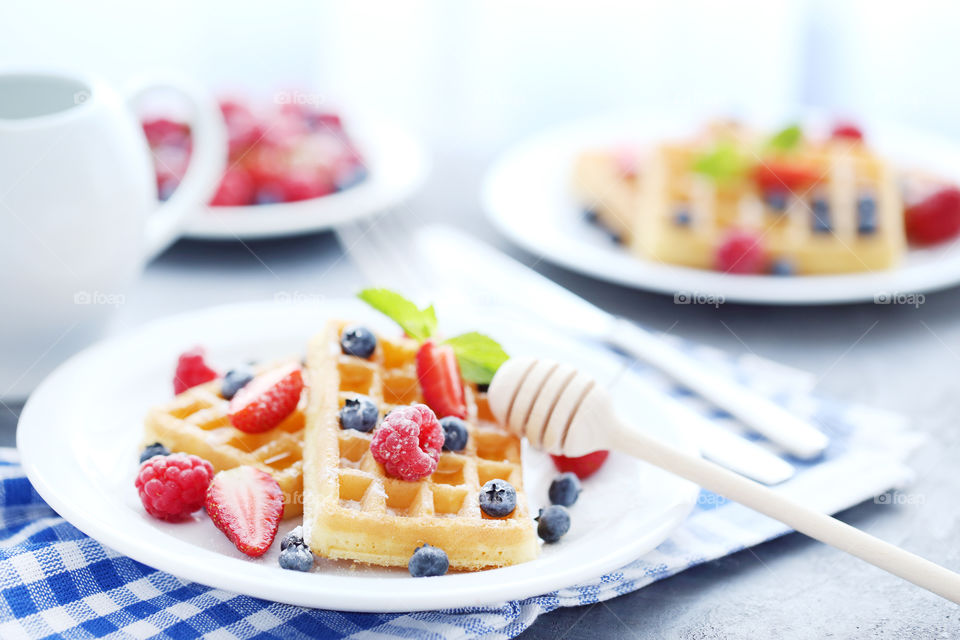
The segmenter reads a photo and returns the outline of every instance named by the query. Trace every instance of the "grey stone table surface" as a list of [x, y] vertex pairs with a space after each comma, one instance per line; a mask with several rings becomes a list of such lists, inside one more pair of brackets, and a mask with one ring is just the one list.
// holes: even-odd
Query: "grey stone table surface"
[[[930, 439], [909, 460], [918, 473], [907, 504], [862, 504], [839, 515], [844, 521], [952, 568], [960, 569], [960, 499], [960, 289], [929, 295], [920, 307], [873, 304], [830, 307], [776, 307], [676, 305], [671, 298], [600, 283], [540, 262], [536, 268], [594, 302], [650, 326], [737, 353], [751, 352], [815, 373], [818, 394], [905, 413]], [[523, 640], [601, 638], [801, 638], [813, 637], [960, 638], [960, 609], [850, 557], [795, 534], [685, 572], [611, 601], [545, 614], [522, 635]], [[363, 281], [343, 254], [333, 233], [246, 243], [205, 243], [181, 241], [153, 263], [127, 298], [111, 331], [122, 331], [164, 315], [227, 302], [272, 299], [279, 294], [350, 296]], [[429, 186], [403, 210], [414, 219], [453, 223], [531, 263], [534, 257], [508, 246], [483, 219], [476, 197], [484, 159], [451, 159], [441, 162]], [[15, 420], [10, 411], [0, 412], [0, 444], [13, 445]]]

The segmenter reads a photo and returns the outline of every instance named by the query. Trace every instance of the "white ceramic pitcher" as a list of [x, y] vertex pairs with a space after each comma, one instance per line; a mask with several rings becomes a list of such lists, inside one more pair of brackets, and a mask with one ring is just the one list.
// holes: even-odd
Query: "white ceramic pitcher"
[[[224, 124], [215, 102], [206, 93], [179, 78], [137, 83], [124, 99], [101, 81], [60, 73], [0, 72], [0, 398], [25, 397], [41, 378], [68, 355], [98, 336], [112, 312], [125, 303], [126, 291], [146, 262], [173, 242], [186, 216], [201, 209], [215, 190], [227, 160]], [[193, 152], [189, 169], [175, 194], [166, 203], [159, 204], [148, 142], [127, 102], [154, 88], [174, 89], [192, 105]]]

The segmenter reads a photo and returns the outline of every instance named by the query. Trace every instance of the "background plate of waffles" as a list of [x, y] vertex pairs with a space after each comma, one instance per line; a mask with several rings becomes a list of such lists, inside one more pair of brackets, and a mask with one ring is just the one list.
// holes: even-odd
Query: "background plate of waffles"
[[[572, 529], [558, 544], [544, 545], [536, 559], [509, 567], [412, 579], [407, 571], [318, 558], [309, 574], [279, 568], [280, 537], [301, 522], [299, 516], [282, 520], [278, 537], [264, 556], [254, 560], [240, 553], [201, 510], [186, 522], [168, 523], [147, 516], [133, 487], [148, 409], [171, 403], [171, 377], [178, 353], [198, 344], [205, 345], [208, 359], [224, 369], [253, 360], [262, 362], [304, 357], [309, 339], [323, 331], [329, 320], [341, 318], [362, 323], [384, 336], [399, 334], [395, 325], [356, 300], [328, 300], [314, 304], [290, 305], [255, 303], [218, 307], [167, 318], [89, 348], [60, 367], [35, 391], [24, 409], [18, 429], [18, 446], [28, 477], [45, 500], [69, 522], [116, 551], [182, 578], [274, 601], [341, 610], [382, 612], [441, 609], [498, 602], [545, 593], [589, 579], [624, 565], [657, 546], [686, 518], [698, 496], [698, 487], [615, 452], [597, 474], [584, 481], [583, 493], [571, 509]], [[689, 451], [696, 450], [655, 391], [644, 386], [617, 357], [517, 320], [489, 318], [438, 304], [446, 333], [480, 329], [499, 340], [511, 355], [531, 354], [567, 361], [610, 383], [617, 409], [651, 431]], [[523, 484], [532, 514], [547, 503], [547, 487], [557, 473], [548, 457], [524, 446]], [[461, 544], [470, 545], [469, 536], [461, 536]]]
[[[921, 242], [925, 229], [905, 228], [904, 220], [917, 204], [960, 183], [960, 147], [938, 137], [900, 125], [863, 118], [856, 121], [863, 140], [834, 137], [835, 118], [799, 110], [785, 115], [751, 115], [725, 121], [699, 115], [651, 113], [612, 114], [563, 126], [527, 140], [504, 153], [487, 174], [482, 191], [483, 205], [494, 224], [516, 244], [561, 266], [617, 284], [674, 295], [681, 304], [698, 296], [733, 302], [773, 304], [813, 304], [873, 301], [880, 303], [960, 284], [960, 250], [955, 239], [960, 227], [960, 197], [951, 200], [957, 228], [938, 241]], [[720, 247], [738, 247], [732, 236], [745, 230], [749, 240], [732, 259]], [[781, 160], [790, 167], [780, 173]]]

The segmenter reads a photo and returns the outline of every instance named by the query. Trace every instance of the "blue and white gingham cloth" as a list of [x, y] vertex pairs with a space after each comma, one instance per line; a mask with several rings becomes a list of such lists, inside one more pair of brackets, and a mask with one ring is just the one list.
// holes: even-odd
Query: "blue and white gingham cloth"
[[[0, 639], [62, 637], [72, 638], [129, 637], [250, 639], [254, 638], [512, 638], [529, 626], [540, 614], [562, 607], [585, 605], [627, 593], [691, 567], [779, 536], [788, 530], [783, 525], [703, 491], [692, 515], [671, 537], [652, 552], [617, 571], [553, 593], [496, 606], [404, 614], [362, 614], [310, 609], [269, 602], [182, 580], [114, 552], [80, 532], [47, 507], [23, 474], [15, 449], [0, 449]], [[796, 477], [778, 489], [825, 512], [835, 512], [905, 484], [911, 477], [903, 459], [921, 440], [900, 417], [868, 408], [831, 404], [809, 395], [814, 383], [812, 376], [750, 357], [733, 360], [701, 347], [696, 355], [760, 391], [787, 404], [798, 414], [814, 418], [831, 436], [831, 447], [817, 465], [793, 461], [799, 469]], [[686, 396], [647, 369], [638, 372], [674, 395]], [[731, 428], [737, 428], [726, 415], [701, 407], [711, 417]]]

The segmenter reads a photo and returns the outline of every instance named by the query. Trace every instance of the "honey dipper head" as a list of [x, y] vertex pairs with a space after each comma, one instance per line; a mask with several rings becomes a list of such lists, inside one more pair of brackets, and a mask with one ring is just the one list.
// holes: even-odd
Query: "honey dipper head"
[[604, 427], [611, 418], [609, 397], [604, 390], [600, 389], [592, 378], [569, 365], [546, 359], [512, 358], [501, 366], [490, 384], [488, 398], [492, 413], [498, 421], [516, 435], [525, 436], [532, 445], [549, 453], [570, 456], [578, 456], [606, 447], [607, 435]]

